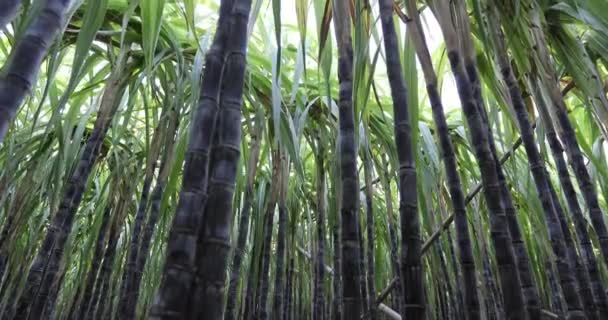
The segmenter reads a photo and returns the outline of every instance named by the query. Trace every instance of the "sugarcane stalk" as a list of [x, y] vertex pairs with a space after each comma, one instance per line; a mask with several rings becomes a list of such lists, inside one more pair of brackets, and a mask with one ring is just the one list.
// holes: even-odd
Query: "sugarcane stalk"
[[198, 232], [203, 219], [203, 210], [207, 197], [207, 181], [209, 173], [211, 146], [216, 127], [220, 96], [220, 88], [223, 77], [226, 55], [227, 39], [230, 33], [230, 27], [234, 0], [222, 0], [220, 4], [219, 17], [213, 42], [205, 57], [205, 72], [202, 79], [200, 97], [192, 125], [183, 173], [183, 179], [178, 206], [171, 228], [166, 253], [166, 260], [160, 287], [154, 300], [150, 315], [150, 319], [184, 319], [188, 317], [191, 300], [183, 297], [189, 297], [194, 281]]
[[195, 302], [190, 306], [191, 318], [222, 319], [224, 311], [224, 294], [226, 278], [226, 268], [229, 260], [230, 244], [232, 203], [240, 154], [241, 140], [241, 123], [245, 74], [247, 63], [246, 55], [248, 39], [247, 27], [251, 8], [251, 0], [238, 0], [234, 3], [230, 23], [230, 33], [226, 46], [227, 52], [220, 102], [217, 136], [218, 144], [213, 147], [209, 173], [209, 182], [208, 198], [205, 204], [203, 220], [200, 225], [197, 244], [196, 256], [197, 266], [194, 287], [191, 291]]
[[17, 14], [21, 5], [21, 0], [4, 0], [0, 2], [0, 29], [4, 29], [6, 25], [10, 23], [14, 18]]
[[245, 196], [239, 222], [237, 243], [234, 249], [231, 271], [228, 290], [225, 317], [226, 320], [235, 320], [235, 311], [237, 300], [237, 293], [238, 283], [240, 278], [242, 261], [248, 235], [249, 222], [251, 211], [253, 205], [254, 187], [254, 181], [257, 172], [261, 146], [263, 125], [261, 119], [256, 116], [254, 132], [251, 137], [251, 145], [248, 164], [247, 165], [247, 183], [245, 189]]
[[399, 161], [398, 175], [400, 212], [402, 239], [401, 273], [404, 304], [404, 316], [408, 319], [423, 319], [425, 315], [425, 300], [422, 281], [423, 277], [421, 261], [421, 245], [420, 224], [417, 207], [417, 194], [415, 156], [412, 144], [413, 139], [408, 105], [407, 90], [402, 71], [397, 38], [392, 14], [394, 9], [392, 1], [388, 0], [379, 1], [380, 9], [381, 23], [384, 36], [384, 42], [387, 70], [393, 103], [395, 139]]
[[47, 231], [41, 247], [28, 273], [26, 287], [17, 304], [17, 310], [15, 315], [17, 319], [40, 319], [43, 315], [50, 316], [53, 312], [54, 305], [61, 282], [60, 262], [63, 258], [65, 245], [78, 208], [84, 194], [87, 182], [98, 157], [101, 146], [117, 108], [130, 75], [126, 70], [130, 67], [126, 64], [130, 49], [128, 45], [121, 49], [114, 70], [108, 79], [92, 134], [87, 140], [84, 150], [74, 171], [68, 178], [60, 204]]
[[[61, 31], [69, 8], [70, 0], [46, 0], [44, 6], [39, 14], [28, 28], [13, 50], [11, 58], [5, 65], [3, 74], [0, 78], [0, 143], [2, 143], [10, 124], [16, 115], [18, 109], [36, 81], [40, 66], [50, 47]], [[20, 1], [11, 0], [2, 2], [0, 6], [0, 28], [10, 21], [16, 12]]]
[[458, 45], [458, 38], [453, 26], [448, 2], [441, 0], [435, 2], [435, 13], [438, 19], [445, 40], [448, 53], [448, 57], [456, 83], [465, 116], [469, 125], [471, 140], [481, 173], [484, 192], [491, 222], [491, 234], [496, 254], [496, 258], [499, 270], [499, 276], [504, 293], [505, 310], [508, 318], [517, 319], [524, 319], [526, 315], [520, 278], [515, 258], [514, 249], [508, 227], [508, 220], [505, 211], [495, 159], [492, 154], [489, 142], [488, 131], [485, 127], [474, 94], [472, 85], [465, 68]]
[[362, 307], [360, 282], [361, 276], [361, 259], [359, 243], [359, 221], [358, 217], [359, 203], [359, 193], [357, 169], [357, 147], [356, 143], [353, 102], [353, 54], [351, 34], [351, 24], [349, 16], [348, 2], [343, 0], [332, 0], [334, 29], [338, 45], [339, 56], [338, 61], [338, 76], [340, 85], [338, 115], [339, 126], [338, 147], [340, 174], [340, 217], [341, 225], [340, 229], [341, 261], [341, 286], [342, 318], [347, 319], [355, 319], [360, 316]]

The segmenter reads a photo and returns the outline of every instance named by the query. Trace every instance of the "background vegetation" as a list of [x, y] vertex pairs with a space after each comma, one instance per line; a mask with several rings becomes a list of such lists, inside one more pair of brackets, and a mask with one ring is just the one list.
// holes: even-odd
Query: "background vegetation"
[[[442, 319], [472, 317], [465, 302], [464, 268], [459, 259], [461, 238], [452, 225], [456, 205], [444, 163], [445, 152], [427, 88], [428, 70], [415, 56], [420, 47], [410, 26], [417, 13], [403, 1], [349, 1], [353, 48], [352, 89], [359, 194], [341, 194], [340, 178], [338, 48], [331, 19], [337, 16], [330, 0], [253, 0], [248, 26], [247, 66], [244, 80], [241, 143], [230, 219], [232, 247], [227, 269], [227, 318], [255, 318], [321, 319], [338, 317], [343, 303], [340, 276], [340, 209], [347, 197], [359, 199], [357, 228], [363, 298], [362, 312], [371, 317], [395, 319], [404, 306], [396, 277], [400, 272], [403, 226], [400, 222], [400, 150], [395, 146], [394, 108], [382, 20], [393, 19], [407, 98], [416, 181], [417, 218], [420, 224], [420, 278], [427, 313], [412, 318]], [[183, 170], [195, 115], [201, 97], [205, 58], [213, 43], [220, 3], [212, 0], [72, 0], [58, 38], [50, 41], [30, 92], [20, 106], [0, 146], [0, 313], [2, 318], [52, 316], [58, 319], [144, 318], [149, 315], [163, 275], [169, 235], [187, 174]], [[450, 12], [439, 10], [448, 3], [440, 0], [427, 3], [412, 1], [420, 15], [445, 116], [466, 207], [466, 222], [474, 265], [473, 278], [482, 318], [504, 319], [505, 311], [498, 250], [491, 241], [495, 226], [480, 184], [484, 175], [477, 159], [475, 134], [463, 112], [448, 56], [451, 46], [444, 43], [446, 21], [455, 20], [464, 58], [476, 60], [488, 123], [512, 200], [534, 284], [538, 291], [540, 312], [549, 318], [574, 315], [564, 286], [563, 257], [598, 288], [581, 304], [587, 318], [602, 317], [606, 297], [597, 294], [608, 284], [607, 252], [602, 249], [608, 182], [606, 143], [608, 120], [608, 1], [594, 0], [453, 1]], [[553, 224], [539, 195], [528, 147], [523, 148], [512, 86], [519, 88], [545, 172], [556, 193], [550, 203], [564, 208]], [[25, 0], [0, 35], [0, 59], [4, 87], [16, 46], [48, 3], [62, 1]], [[71, 226], [63, 218], [65, 245], [47, 248], [45, 239], [56, 230], [52, 220], [71, 210], [75, 212]], [[49, 292], [28, 292], [35, 268], [45, 275], [52, 273]], [[573, 157], [569, 147], [578, 144], [584, 166], [564, 171], [558, 155]], [[572, 245], [562, 256], [556, 246], [555, 225]], [[65, 195], [82, 184], [81, 202]], [[381, 3], [394, 7], [387, 19], [381, 20]], [[54, 262], [39, 265], [41, 255], [60, 255]], [[516, 83], [506, 82], [503, 73], [510, 66]], [[553, 87], [560, 90], [566, 104], [558, 105]], [[2, 99], [16, 93], [0, 86]], [[575, 183], [572, 191], [564, 186], [566, 175]], [[591, 185], [578, 178], [586, 168]], [[596, 193], [598, 202], [594, 208], [588, 192]], [[470, 34], [465, 29], [464, 16], [470, 19]], [[494, 32], [502, 27], [505, 43]], [[473, 35], [468, 45], [462, 34]], [[563, 128], [567, 121], [575, 135]], [[9, 111], [0, 114], [7, 123]]]

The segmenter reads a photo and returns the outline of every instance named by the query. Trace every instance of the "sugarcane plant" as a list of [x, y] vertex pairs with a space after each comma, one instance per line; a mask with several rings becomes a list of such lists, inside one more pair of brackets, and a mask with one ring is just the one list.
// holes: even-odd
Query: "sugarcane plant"
[[399, 161], [398, 171], [400, 224], [401, 230], [401, 287], [403, 291], [403, 314], [409, 319], [423, 319], [425, 312], [422, 278], [423, 278], [420, 249], [421, 245], [417, 203], [417, 190], [415, 158], [412, 143], [412, 134], [407, 95], [398, 49], [397, 37], [392, 16], [393, 8], [391, 1], [380, 1], [381, 20], [384, 37], [387, 70], [393, 103], [395, 140]]
[[115, 114], [131, 74], [128, 70], [133, 68], [128, 63], [130, 44], [124, 44], [118, 56], [114, 70], [107, 80], [108, 84], [101, 99], [100, 106], [94, 129], [86, 144], [79, 161], [73, 172], [69, 177], [64, 188], [64, 195], [44, 238], [43, 243], [34, 260], [27, 276], [26, 287], [18, 302], [15, 317], [24, 319], [48, 317], [52, 314], [62, 276], [60, 272], [60, 264], [64, 254], [64, 248], [85, 189], [87, 182], [99, 153], [105, 135]]
[[507, 224], [507, 219], [500, 188], [495, 159], [492, 155], [489, 144], [488, 131], [483, 125], [478, 104], [473, 94], [473, 87], [464, 67], [464, 63], [458, 47], [458, 40], [451, 18], [449, 4], [444, 1], [437, 1], [434, 8], [440, 22], [441, 29], [445, 39], [448, 56], [458, 89], [464, 113], [469, 123], [471, 140], [479, 163], [479, 168], [482, 173], [482, 183], [484, 187], [484, 193], [492, 221], [492, 239], [496, 253], [501, 252], [497, 257], [500, 279], [504, 292], [505, 311], [508, 317], [519, 318], [525, 318], [525, 311], [520, 276], [516, 267], [515, 256]]
[[469, 319], [479, 319], [480, 307], [476, 284], [475, 266], [473, 257], [466, 210], [465, 199], [457, 169], [453, 143], [450, 138], [446, 119], [437, 86], [437, 79], [422, 29], [417, 7], [415, 1], [407, 1], [408, 12], [411, 17], [412, 38], [415, 44], [418, 56], [425, 78], [427, 91], [431, 105], [441, 147], [453, 207], [459, 248], [459, 257], [463, 272], [463, 277], [466, 311]]
[[340, 202], [339, 206], [340, 214], [341, 282], [342, 318], [347, 319], [355, 318], [360, 315], [363, 301], [361, 297], [361, 266], [359, 223], [358, 215], [359, 205], [358, 189], [357, 166], [357, 150], [353, 104], [353, 56], [350, 15], [345, 1], [333, 0], [332, 2], [334, 15], [333, 19], [339, 54], [338, 69], [338, 76], [340, 84], [339, 97], [339, 123], [340, 128], [338, 142], [340, 182]]
[[[254, 121], [254, 133], [251, 138], [251, 147], [247, 164], [247, 174], [246, 189], [239, 221], [238, 237], [234, 249], [232, 260], [231, 273], [229, 279], [229, 284], [227, 294], [225, 317], [227, 319], [235, 319], [235, 315], [237, 302], [237, 293], [241, 272], [245, 247], [248, 236], [248, 231], [250, 217], [253, 205], [254, 189], [254, 181], [257, 173], [262, 141], [263, 123], [261, 115], [257, 114]], [[241, 300], [245, 300], [243, 296]]]
[[185, 318], [189, 313], [189, 301], [182, 298], [191, 292], [192, 284], [194, 280], [197, 236], [202, 219], [202, 207], [206, 200], [207, 184], [210, 162], [211, 146], [217, 120], [219, 105], [221, 84], [226, 54], [227, 39], [230, 27], [233, 5], [233, 0], [226, 0], [221, 2], [220, 15], [212, 45], [205, 58], [205, 67], [207, 71], [202, 81], [199, 102], [193, 122], [199, 124], [192, 126], [189, 142], [187, 157], [184, 167], [184, 176], [180, 202], [168, 241], [167, 256], [164, 269], [162, 283], [154, 303], [151, 314], [151, 318]]
[[553, 249], [557, 258], [558, 271], [562, 287], [568, 306], [569, 317], [582, 317], [581, 297], [577, 287], [581, 285], [573, 275], [572, 268], [570, 261], [576, 260], [576, 255], [569, 254], [576, 251], [565, 248], [569, 245], [573, 246], [572, 241], [566, 243], [564, 233], [570, 234], [567, 230], [562, 230], [558, 211], [556, 207], [560, 204], [554, 202], [551, 192], [552, 187], [548, 179], [545, 168], [536, 145], [528, 115], [518, 84], [511, 70], [511, 65], [507, 56], [504, 36], [499, 26], [500, 19], [494, 14], [489, 16], [490, 23], [493, 33], [493, 39], [496, 44], [496, 57], [501, 74], [509, 93], [516, 116], [523, 143], [530, 162], [530, 167], [534, 177], [535, 183], [545, 214]]
[[435, 0], [431, 1], [259, 0], [180, 1], [0, 0], [0, 213], [0, 318], [5, 319], [405, 319], [605, 319], [608, 315], [605, 214], [608, 196], [608, 157], [606, 153], [608, 90], [608, 5], [605, 1], [565, 0], [539, 1]]
[[0, 5], [0, 27], [3, 28], [14, 19], [17, 14], [19, 10], [20, 4], [21, 6], [20, 0], [9, 0], [7, 1], [3, 1]]
[[[0, 79], [0, 115], [0, 142], [2, 142], [10, 124], [22, 102], [33, 86], [37, 76], [39, 68], [49, 49], [64, 26], [70, 3], [70, 0], [44, 0], [44, 5], [39, 14], [28, 28], [13, 51], [11, 60], [3, 67], [3, 73]], [[11, 19], [18, 7], [20, 1], [2, 1], [2, 18], [0, 18], [0, 25], [4, 27]]]

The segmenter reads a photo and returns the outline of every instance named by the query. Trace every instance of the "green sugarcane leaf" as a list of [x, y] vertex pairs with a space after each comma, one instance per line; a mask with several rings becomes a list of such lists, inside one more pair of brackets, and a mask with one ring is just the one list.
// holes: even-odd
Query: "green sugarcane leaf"
[[142, 41], [145, 55], [146, 67], [149, 74], [152, 70], [153, 60], [157, 48], [157, 44], [161, 27], [163, 21], [162, 16], [165, 4], [165, 0], [141, 0], [140, 4], [142, 23]]
[[108, 6], [108, 0], [99, 0], [95, 1], [87, 1], [83, 19], [83, 23], [78, 32], [74, 54], [74, 58], [72, 65], [69, 88], [73, 89], [76, 85], [77, 80], [82, 71], [84, 64], [97, 33], [104, 21], [104, 20]]

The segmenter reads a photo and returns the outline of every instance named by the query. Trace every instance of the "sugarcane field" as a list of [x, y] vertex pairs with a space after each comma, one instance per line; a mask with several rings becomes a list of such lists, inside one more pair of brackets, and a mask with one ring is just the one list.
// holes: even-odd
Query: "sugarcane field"
[[0, 0], [0, 320], [563, 320], [608, 320], [608, 0]]

